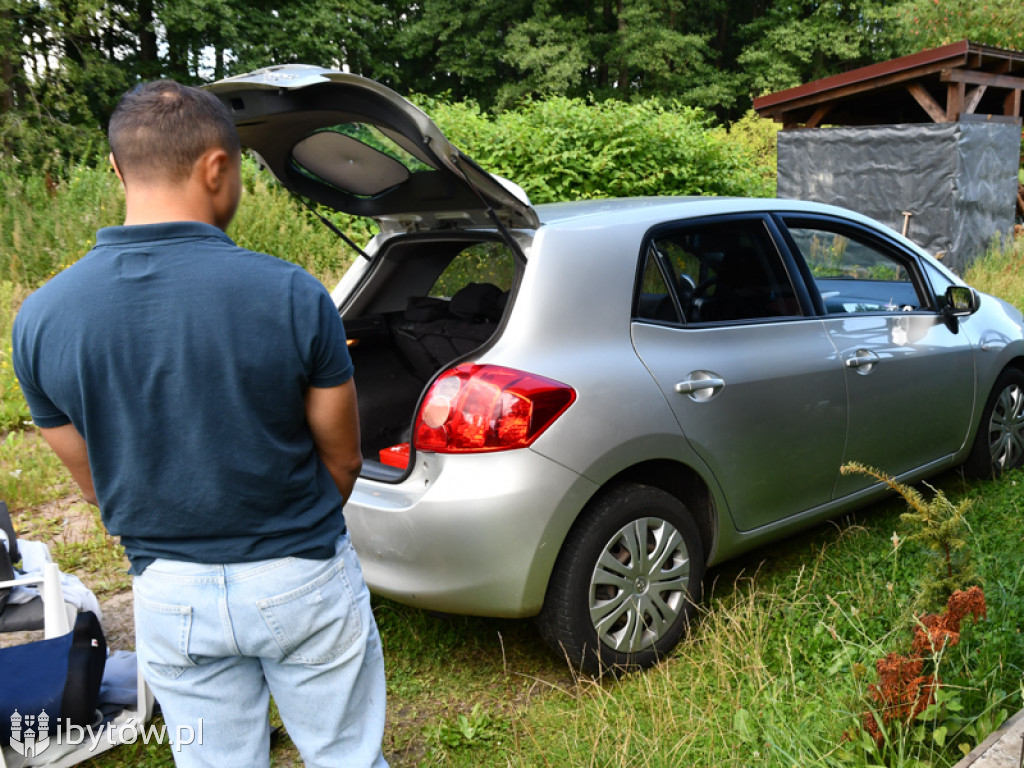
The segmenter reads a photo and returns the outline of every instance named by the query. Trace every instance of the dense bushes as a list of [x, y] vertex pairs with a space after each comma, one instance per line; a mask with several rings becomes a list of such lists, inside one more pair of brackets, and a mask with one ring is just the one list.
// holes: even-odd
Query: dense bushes
[[770, 195], [774, 178], [767, 184], [753, 147], [735, 140], [701, 110], [658, 100], [588, 104], [581, 100], [558, 97], [529, 103], [518, 109], [493, 115], [484, 114], [473, 102], [447, 103], [424, 98], [418, 101], [454, 144], [490, 171], [510, 179], [524, 187], [534, 204], [569, 199], [659, 195]]

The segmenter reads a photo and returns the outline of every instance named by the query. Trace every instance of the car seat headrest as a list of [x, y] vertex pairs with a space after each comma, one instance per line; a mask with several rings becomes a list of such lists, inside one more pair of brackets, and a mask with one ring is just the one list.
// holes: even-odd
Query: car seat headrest
[[488, 283], [469, 283], [455, 293], [452, 297], [449, 308], [450, 313], [457, 317], [465, 319], [497, 321], [501, 315], [501, 307], [502, 291], [495, 285]]

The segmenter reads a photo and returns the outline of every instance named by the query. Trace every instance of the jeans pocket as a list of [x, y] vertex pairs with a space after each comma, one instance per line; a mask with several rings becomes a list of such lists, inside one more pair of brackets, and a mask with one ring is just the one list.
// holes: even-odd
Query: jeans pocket
[[144, 647], [143, 655], [147, 666], [156, 674], [168, 679], [175, 679], [184, 673], [188, 668], [196, 666], [196, 662], [189, 654], [189, 645], [192, 628], [192, 606], [157, 602], [143, 597], [136, 591], [134, 597], [135, 602], [136, 628], [140, 650]]
[[347, 651], [362, 634], [362, 619], [342, 561], [338, 561], [315, 579], [302, 586], [277, 596], [257, 600], [257, 606], [283, 654], [283, 663], [320, 664], [332, 661]]

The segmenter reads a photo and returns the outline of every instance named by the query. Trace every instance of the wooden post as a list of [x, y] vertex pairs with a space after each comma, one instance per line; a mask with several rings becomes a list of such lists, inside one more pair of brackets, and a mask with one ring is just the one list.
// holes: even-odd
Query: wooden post
[[962, 82], [950, 82], [947, 86], [947, 100], [945, 117], [947, 122], [955, 122], [964, 110], [966, 84]]
[[1022, 89], [1013, 89], [1008, 93], [1004, 102], [1004, 114], [1010, 116], [1017, 116], [1021, 111], [1021, 101]]

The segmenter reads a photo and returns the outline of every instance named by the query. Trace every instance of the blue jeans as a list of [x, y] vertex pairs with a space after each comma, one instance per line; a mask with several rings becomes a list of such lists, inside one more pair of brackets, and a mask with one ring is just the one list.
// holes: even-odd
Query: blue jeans
[[134, 582], [137, 650], [144, 674], [162, 708], [170, 737], [182, 734], [173, 751], [176, 766], [220, 768], [258, 768], [269, 765], [269, 695], [273, 695], [283, 722], [307, 767], [386, 767], [381, 748], [385, 717], [385, 683], [382, 647], [361, 570], [347, 535], [339, 538], [334, 559], [314, 560], [289, 557], [249, 563], [215, 565], [156, 559]]

